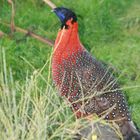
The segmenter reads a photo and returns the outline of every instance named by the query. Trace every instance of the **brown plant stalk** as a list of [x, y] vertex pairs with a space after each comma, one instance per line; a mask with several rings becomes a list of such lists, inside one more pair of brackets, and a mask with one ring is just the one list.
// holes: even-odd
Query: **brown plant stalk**
[[[15, 26], [14, 18], [15, 16], [15, 11], [14, 4], [12, 0], [7, 0], [8, 2], [11, 6], [11, 20], [10, 24], [5, 22], [0, 21], [0, 23], [8, 27], [10, 27], [11, 31], [11, 33], [12, 35], [15, 31], [23, 33], [28, 35], [29, 36], [30, 36], [46, 44], [48, 44], [48, 45], [53, 47], [54, 45], [54, 41], [51, 40], [43, 37], [31, 31], [24, 29], [20, 27]], [[4, 35], [4, 34], [1, 30], [0, 33], [0, 37]], [[54, 7], [56, 6], [51, 3], [53, 2], [48, 3], [53, 7]]]
[[1, 30], [0, 33], [0, 39], [4, 34]]
[[15, 30], [15, 21], [14, 23], [15, 11], [14, 4], [12, 0], [8, 0], [8, 2], [11, 6], [11, 25], [10, 23], [11, 34], [13, 34]]
[[47, 5], [53, 9], [57, 7], [56, 6], [52, 1], [48, 0], [43, 0]]
[[[28, 35], [29, 36], [30, 36], [46, 44], [48, 44], [48, 45], [53, 47], [54, 45], [54, 41], [51, 40], [43, 37], [33, 32], [27, 30], [20, 27], [14, 26], [14, 30], [18, 32], [20, 32]], [[0, 20], [0, 23], [8, 27], [11, 27], [11, 24], [5, 22], [1, 22]]]

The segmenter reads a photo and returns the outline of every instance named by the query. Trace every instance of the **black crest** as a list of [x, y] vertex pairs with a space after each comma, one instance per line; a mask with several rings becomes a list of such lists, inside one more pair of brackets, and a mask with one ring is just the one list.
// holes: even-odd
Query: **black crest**
[[70, 19], [72, 18], [73, 19], [72, 22], [73, 23], [77, 21], [77, 18], [75, 13], [69, 9], [62, 7], [58, 7], [54, 9], [54, 11], [59, 18], [62, 24], [62, 28], [64, 25], [67, 29], [68, 25], [66, 25], [66, 22]]

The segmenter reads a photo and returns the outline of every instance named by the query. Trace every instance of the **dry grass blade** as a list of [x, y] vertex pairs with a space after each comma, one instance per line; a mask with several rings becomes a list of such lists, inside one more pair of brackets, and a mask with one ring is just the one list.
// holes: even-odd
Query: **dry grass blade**
[[[75, 122], [71, 123], [68, 122], [73, 120], [70, 118], [72, 118], [74, 114], [69, 113], [67, 114], [67, 109], [65, 104], [61, 104], [58, 97], [56, 92], [55, 92], [51, 86], [48, 88], [46, 84], [45, 89], [42, 89], [39, 84], [39, 79], [41, 80], [37, 72], [29, 77], [27, 76], [25, 84], [21, 85], [20, 84], [16, 84], [12, 76], [12, 72], [9, 73], [9, 72], [6, 68], [5, 54], [3, 49], [2, 53], [4, 66], [2, 66], [2, 71], [5, 71], [4, 72], [1, 76], [1, 72], [0, 74], [0, 81], [1, 85], [0, 89], [0, 98], [1, 102], [0, 111], [1, 116], [0, 119], [1, 124], [0, 125], [0, 139], [24, 139], [31, 140], [35, 138], [44, 140], [54, 138], [54, 139], [63, 136], [62, 138], [67, 137], [71, 137], [66, 135], [66, 129], [70, 129], [74, 126]], [[61, 117], [65, 115], [66, 116], [67, 115], [67, 120]], [[41, 71], [43, 70], [46, 65], [41, 69], [40, 74], [41, 76]], [[18, 94], [19, 96], [18, 101], [16, 95]], [[61, 111], [56, 111], [56, 110], [60, 110]], [[3, 90], [1, 90], [2, 87]], [[44, 93], [45, 90], [45, 95]], [[53, 115], [50, 114], [52, 113]]]
[[54, 3], [49, 0], [43, 0], [47, 5], [48, 3], [48, 7], [49, 6], [53, 9], [57, 7]]

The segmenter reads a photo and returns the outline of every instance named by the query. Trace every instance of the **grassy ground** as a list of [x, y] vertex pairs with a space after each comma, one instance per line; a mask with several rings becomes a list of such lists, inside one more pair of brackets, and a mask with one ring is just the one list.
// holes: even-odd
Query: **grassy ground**
[[[40, 138], [44, 139], [48, 138], [52, 139], [57, 138], [61, 135], [63, 139], [69, 136], [66, 134], [71, 131], [78, 122], [73, 121], [75, 119], [66, 104], [58, 97], [51, 80], [50, 67], [50, 58], [52, 50], [49, 46], [29, 37], [27, 37], [20, 33], [15, 33], [13, 37], [8, 36], [6, 35], [0, 38], [0, 92], [0, 115], [2, 119], [0, 119], [3, 125], [0, 125], [0, 139], [23, 139], [27, 138], [29, 139]], [[99, 1], [95, 0], [88, 0], [88, 2], [81, 0], [76, 1], [54, 0], [57, 6], [64, 6], [73, 9], [78, 15], [80, 39], [87, 49], [100, 60], [110, 65], [118, 72], [122, 75], [119, 79], [126, 92], [130, 109], [133, 119], [138, 125], [140, 127], [139, 117], [140, 113], [140, 96], [139, 92], [140, 80], [140, 15], [140, 4], [139, 0], [103, 0]], [[16, 25], [30, 30], [50, 39], [55, 40], [56, 35], [60, 25], [59, 21], [54, 14], [50, 12], [50, 8], [40, 1], [38, 0], [29, 0], [25, 2], [21, 0], [15, 0], [15, 6], [16, 12], [15, 21]], [[3, 21], [10, 22], [10, 13], [11, 15], [10, 7], [5, 0], [0, 0], [0, 22]], [[0, 30], [9, 34], [9, 29], [0, 23]]]

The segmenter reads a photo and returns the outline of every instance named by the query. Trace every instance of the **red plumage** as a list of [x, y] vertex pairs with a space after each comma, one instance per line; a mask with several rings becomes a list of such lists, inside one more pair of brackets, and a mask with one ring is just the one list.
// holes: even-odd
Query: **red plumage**
[[64, 66], [63, 67], [63, 62], [68, 59], [70, 59], [70, 60], [67, 61], [72, 61], [72, 62], [74, 65], [76, 61], [76, 57], [72, 57], [74, 58], [72, 59], [69, 58], [73, 58], [68, 56], [70, 56], [74, 54], [77, 54], [79, 50], [80, 51], [83, 51], [84, 49], [81, 44], [79, 38], [78, 33], [77, 35], [78, 27], [78, 23], [74, 23], [73, 25], [69, 23], [71, 22], [69, 20], [67, 24], [70, 24], [70, 25], [69, 30], [65, 30], [65, 29], [59, 31], [58, 34], [57, 38], [56, 39], [54, 49], [52, 63], [52, 67], [54, 80], [58, 86], [59, 85], [62, 83], [58, 82], [61, 78], [56, 78], [57, 75], [59, 75], [55, 72], [58, 71], [60, 73], [58, 70], [60, 65], [61, 67], [62, 74], [63, 72], [64, 74], [64, 70], [62, 71], [62, 70]]

